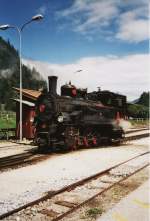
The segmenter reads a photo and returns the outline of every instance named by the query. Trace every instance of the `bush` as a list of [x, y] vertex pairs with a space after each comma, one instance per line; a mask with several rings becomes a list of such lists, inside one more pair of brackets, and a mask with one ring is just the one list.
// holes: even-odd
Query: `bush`
[[130, 117], [137, 118], [143, 118], [148, 119], [149, 115], [149, 108], [145, 106], [138, 104], [129, 104], [127, 109], [128, 113], [129, 118]]
[[91, 209], [87, 210], [86, 214], [88, 217], [95, 218], [98, 216], [96, 215], [101, 215], [103, 211], [101, 208], [89, 208]]

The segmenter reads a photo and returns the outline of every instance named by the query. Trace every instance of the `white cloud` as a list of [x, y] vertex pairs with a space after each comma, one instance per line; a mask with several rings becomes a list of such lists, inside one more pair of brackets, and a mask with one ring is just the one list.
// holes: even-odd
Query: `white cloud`
[[[81, 59], [74, 63], [70, 64], [53, 64], [44, 62], [29, 60], [23, 60], [23, 62], [31, 67], [35, 67], [43, 76], [46, 80], [48, 75], [56, 75], [59, 77], [58, 82], [58, 89], [63, 84], [71, 80], [73, 84], [74, 84], [78, 87], [88, 88], [88, 91], [96, 90], [100, 86], [104, 90], [110, 90], [115, 92], [119, 92], [127, 95], [129, 101], [138, 98], [141, 93], [149, 89], [149, 77], [148, 68], [149, 56], [146, 54], [138, 54], [134, 55], [120, 57], [115, 56], [99, 57], [86, 57]], [[84, 71], [75, 74], [75, 71], [81, 69]]]
[[148, 39], [149, 38], [148, 25], [148, 18], [147, 20], [148, 13], [146, 13], [147, 9], [144, 7], [139, 10], [139, 8], [131, 11], [129, 11], [120, 15], [120, 19], [118, 23], [119, 25], [119, 29], [117, 35], [116, 33], [116, 38], [127, 41], [132, 42], [140, 42]]
[[[148, 39], [148, 0], [128, 0], [124, 1], [120, 0], [83, 0], [75, 0], [71, 7], [64, 10], [57, 11], [57, 18], [62, 19], [60, 18], [66, 19], [66, 23], [68, 20], [68, 27], [72, 29], [72, 30], [81, 34], [84, 34], [87, 39], [91, 35], [95, 35], [96, 32], [98, 37], [99, 34], [104, 35], [106, 39], [115, 38], [125, 41], [134, 42], [140, 42]], [[115, 26], [115, 29], [111, 28]]]
[[119, 39], [131, 42], [140, 42], [148, 39], [149, 34], [148, 31], [148, 22], [146, 20], [142, 19], [137, 19], [139, 20], [132, 20], [127, 23], [121, 25], [120, 29], [116, 36]]
[[149, 4], [149, 0], [131, 0], [133, 1], [129, 0], [117, 0], [121, 2], [118, 3], [123, 6], [141, 6], [139, 7], [143, 6], [147, 6]]
[[12, 69], [8, 68], [9, 69], [1, 69], [0, 72], [0, 79], [1, 77], [6, 78], [10, 76], [14, 73], [15, 69], [16, 68], [10, 68]]
[[42, 5], [37, 11], [37, 13], [39, 13], [43, 15], [45, 15], [47, 10], [47, 9], [46, 5]]
[[[100, 28], [109, 25], [112, 18], [113, 19], [118, 13], [118, 9], [116, 5], [116, 0], [106, 0], [108, 1], [102, 0], [101, 1], [95, 0], [92, 1], [88, 0], [75, 0], [73, 5], [69, 8], [62, 11], [57, 12], [57, 16], [61, 18], [61, 17], [65, 17], [72, 20], [73, 26], [74, 24], [73, 30], [77, 32], [79, 32], [83, 34], [94, 29]], [[75, 15], [79, 14], [79, 16]]]

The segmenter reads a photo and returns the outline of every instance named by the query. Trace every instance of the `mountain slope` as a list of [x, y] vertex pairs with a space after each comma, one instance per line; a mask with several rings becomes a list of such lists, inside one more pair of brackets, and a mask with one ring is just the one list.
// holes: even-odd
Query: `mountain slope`
[[[15, 87], [19, 87], [20, 80], [19, 63], [19, 57], [18, 53], [15, 48], [11, 45], [9, 41], [7, 42], [0, 37], [0, 109], [3, 103], [4, 104], [6, 109], [11, 111], [14, 107], [14, 106], [13, 102], [9, 99], [16, 95], [15, 94], [14, 90], [11, 88]], [[38, 72], [33, 68], [32, 70], [26, 66], [22, 64], [22, 71], [23, 81], [22, 79], [23, 84], [23, 88], [32, 89], [38, 90], [40, 88], [44, 88], [46, 87], [46, 83]]]

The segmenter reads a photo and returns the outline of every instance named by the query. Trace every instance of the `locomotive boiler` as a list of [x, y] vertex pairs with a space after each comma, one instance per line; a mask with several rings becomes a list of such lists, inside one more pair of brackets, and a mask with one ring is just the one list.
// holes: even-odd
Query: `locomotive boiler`
[[93, 100], [92, 94], [88, 94], [86, 89], [79, 89], [70, 83], [62, 86], [61, 89], [61, 95], [58, 95], [56, 91], [57, 85], [57, 77], [55, 76], [48, 77], [49, 81], [49, 91], [41, 94], [36, 103], [36, 114], [34, 123], [36, 128], [35, 135], [35, 142], [42, 150], [57, 148], [57, 147], [72, 150], [76, 149], [80, 147], [85, 147], [98, 146], [104, 141], [110, 142], [115, 141], [119, 141], [123, 139], [124, 134], [123, 129], [119, 126], [118, 121], [116, 118], [121, 110], [115, 107], [109, 105], [105, 105], [98, 99]]

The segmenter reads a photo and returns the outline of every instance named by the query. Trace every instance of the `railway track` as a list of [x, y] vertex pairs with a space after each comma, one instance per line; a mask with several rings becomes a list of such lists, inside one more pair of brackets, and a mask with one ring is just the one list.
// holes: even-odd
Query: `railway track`
[[56, 221], [61, 219], [65, 217], [94, 198], [101, 194], [110, 189], [115, 185], [123, 181], [143, 169], [149, 166], [147, 158], [150, 153], [150, 151], [146, 152], [136, 156], [116, 165], [105, 170], [83, 179], [79, 181], [64, 187], [56, 191], [50, 191], [43, 197], [39, 198], [39, 199], [22, 206], [6, 213], [0, 215], [0, 219], [12, 220], [16, 220], [17, 217], [19, 217], [19, 220], [32, 220], [31, 217], [34, 211], [34, 220], [43, 220]]
[[18, 147], [22, 147], [27, 146], [28, 148], [29, 144], [22, 144], [22, 145], [18, 143], [14, 142], [10, 143], [8, 144], [10, 145], [4, 145], [4, 142], [3, 145], [0, 145], [0, 149], [7, 148], [12, 148], [15, 147], [13, 148], [20, 146]]
[[147, 130], [135, 132], [132, 132], [125, 134], [124, 141], [129, 141], [143, 138], [148, 137], [149, 137], [150, 134], [148, 128]]
[[[24, 166], [24, 165], [36, 163], [36, 162], [44, 160], [49, 158], [50, 154], [44, 154], [46, 155], [40, 154], [38, 154], [36, 150], [29, 151], [31, 152], [21, 153], [23, 154], [18, 154], [10, 156], [0, 158], [0, 171], [2, 171], [8, 169], [12, 169], [20, 166]], [[149, 136], [149, 132], [141, 134], [133, 135], [131, 134], [133, 133], [127, 134], [128, 136], [124, 138], [124, 142], [142, 138]], [[18, 148], [21, 148], [21, 146], [18, 146]]]
[[23, 154], [18, 154], [14, 155], [1, 158], [0, 159], [0, 170], [6, 168], [7, 168], [18, 165], [21, 163], [23, 164], [24, 163], [28, 160], [26, 159], [31, 159], [29, 158], [35, 155], [32, 153], [21, 153]]
[[0, 170], [1, 172], [7, 169], [13, 169], [17, 167], [26, 165], [31, 164], [44, 160], [48, 159], [50, 156], [50, 154], [44, 154], [46, 155], [40, 154], [39, 154], [36, 152], [27, 152], [29, 153], [24, 153], [10, 156], [6, 157], [0, 158]]
[[150, 129], [147, 127], [143, 127], [145, 128], [139, 128], [131, 129], [126, 131], [126, 134], [130, 134], [130, 133], [144, 131]]

